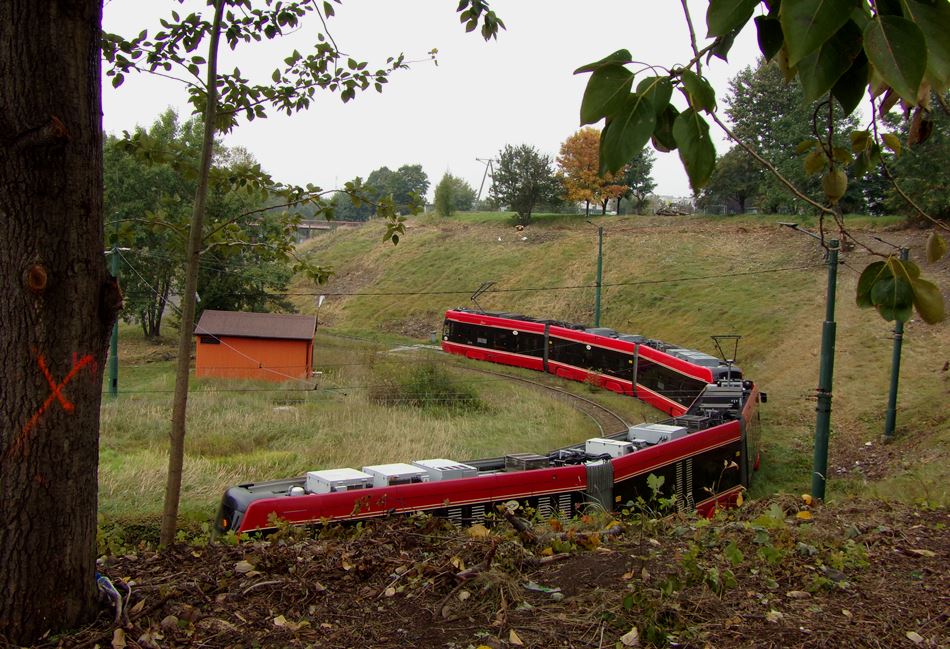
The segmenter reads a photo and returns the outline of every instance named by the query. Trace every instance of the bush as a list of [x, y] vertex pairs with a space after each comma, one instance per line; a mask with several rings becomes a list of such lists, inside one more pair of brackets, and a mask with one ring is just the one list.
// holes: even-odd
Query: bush
[[483, 411], [486, 407], [473, 388], [454, 377], [441, 366], [435, 363], [425, 363], [413, 366], [406, 370], [404, 365], [378, 368], [376, 376], [370, 390], [370, 399], [375, 403], [388, 406], [406, 406], [428, 411], [445, 412], [456, 414]]

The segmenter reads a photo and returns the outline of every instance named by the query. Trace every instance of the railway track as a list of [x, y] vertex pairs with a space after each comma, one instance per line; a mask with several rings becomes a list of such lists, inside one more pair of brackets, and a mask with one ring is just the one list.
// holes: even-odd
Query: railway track
[[460, 364], [453, 366], [466, 371], [499, 377], [509, 380], [528, 384], [535, 388], [555, 393], [559, 399], [567, 403], [590, 418], [597, 426], [600, 432], [599, 436], [604, 437], [627, 431], [629, 425], [621, 415], [594, 401], [561, 388], [538, 381], [502, 372], [469, 367]]

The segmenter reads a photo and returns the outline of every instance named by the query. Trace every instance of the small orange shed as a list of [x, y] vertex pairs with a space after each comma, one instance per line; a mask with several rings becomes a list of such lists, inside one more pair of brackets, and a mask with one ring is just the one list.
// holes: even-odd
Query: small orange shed
[[196, 346], [196, 377], [244, 378], [280, 381], [309, 378], [312, 370], [313, 342], [316, 326], [316, 316], [303, 315], [205, 310], [195, 328]]

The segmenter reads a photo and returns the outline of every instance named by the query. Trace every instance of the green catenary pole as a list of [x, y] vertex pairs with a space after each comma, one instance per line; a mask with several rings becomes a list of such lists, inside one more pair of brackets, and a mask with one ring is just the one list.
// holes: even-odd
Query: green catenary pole
[[[109, 387], [109, 392], [111, 397], [117, 397], [118, 389], [118, 318], [116, 318], [113, 328], [110, 344], [109, 367], [110, 372]], [[113, 243], [111, 263], [111, 272], [114, 278], [118, 279], [118, 257], [119, 253], [118, 248], [118, 220], [115, 224], [116, 237]]]
[[836, 324], [834, 319], [839, 244], [839, 240], [831, 240], [828, 250], [828, 281], [826, 303], [826, 315], [823, 323], [820, 362], [819, 384], [817, 394], [817, 410], [811, 496], [817, 500], [824, 500], [827, 478], [828, 450], [832, 397], [832, 387], [834, 362]]
[[601, 304], [602, 273], [603, 261], [603, 226], [598, 226], [598, 250], [595, 295], [595, 303], [594, 326], [599, 328], [600, 324]]
[[[885, 441], [892, 441], [895, 432], [897, 395], [899, 379], [903, 333], [904, 326], [902, 320], [896, 320], [895, 323], [890, 384], [886, 415], [884, 437]], [[908, 258], [908, 249], [900, 248], [900, 260], [906, 262]]]

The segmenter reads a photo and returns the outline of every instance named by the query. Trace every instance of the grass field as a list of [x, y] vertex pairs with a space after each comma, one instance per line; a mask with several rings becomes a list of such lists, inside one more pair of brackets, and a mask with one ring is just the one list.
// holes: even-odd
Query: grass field
[[[509, 214], [475, 213], [444, 220], [428, 216], [408, 220], [407, 234], [396, 247], [383, 242], [380, 224], [326, 233], [300, 247], [314, 260], [338, 271], [329, 285], [318, 287], [298, 281], [292, 289], [301, 312], [315, 312], [315, 293], [329, 296], [318, 313], [317, 369], [323, 371], [316, 390], [302, 391], [261, 384], [195, 380], [191, 399], [182, 510], [192, 518], [209, 518], [224, 487], [238, 482], [287, 476], [312, 469], [441, 456], [463, 459], [513, 451], [541, 451], [591, 436], [591, 423], [571, 409], [537, 392], [448, 370], [458, 388], [482, 404], [474, 409], [412, 408], [378, 398], [380, 387], [433, 360], [424, 353], [385, 353], [399, 341], [428, 342], [446, 308], [469, 305], [469, 296], [484, 280], [497, 282], [479, 301], [482, 307], [582, 322], [593, 320], [597, 231], [577, 216], [541, 215], [524, 231], [515, 231]], [[591, 220], [605, 228], [603, 325], [715, 353], [710, 334], [741, 333], [738, 363], [770, 396], [763, 410], [765, 457], [752, 496], [809, 489], [820, 332], [827, 272], [815, 241], [777, 225], [789, 217], [598, 217]], [[853, 305], [857, 273], [871, 257], [859, 247], [843, 256], [838, 295], [838, 326], [829, 499], [860, 493], [946, 505], [950, 480], [949, 373], [941, 370], [950, 355], [950, 327], [912, 322], [906, 327], [896, 443], [881, 445], [893, 325]], [[133, 328], [123, 329], [119, 400], [104, 398], [100, 478], [102, 514], [114, 518], [155, 517], [161, 506], [173, 372], [167, 349], [150, 347]], [[897, 220], [852, 217], [850, 226], [900, 245], [920, 243], [925, 233], [901, 228]], [[944, 263], [926, 270], [946, 292], [950, 272]], [[634, 402], [629, 405], [632, 419], [660, 419]], [[867, 235], [861, 237], [875, 249], [885, 248]]]

